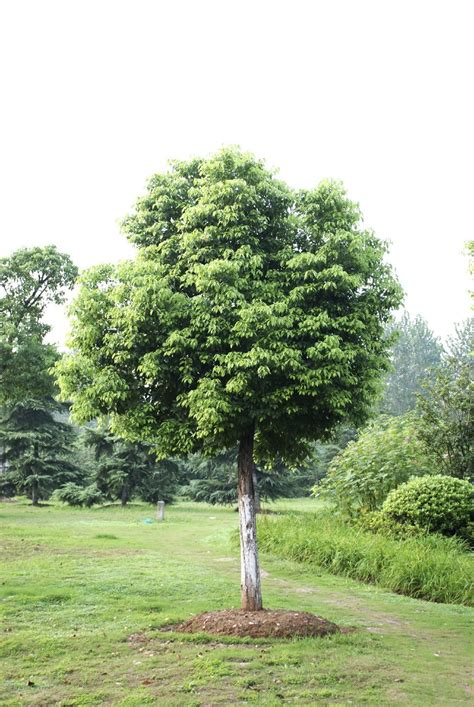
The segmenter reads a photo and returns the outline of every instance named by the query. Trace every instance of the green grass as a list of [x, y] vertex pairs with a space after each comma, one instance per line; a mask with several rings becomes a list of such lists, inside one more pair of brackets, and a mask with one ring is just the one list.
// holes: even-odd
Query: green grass
[[[244, 704], [275, 705], [295, 702], [310, 704], [469, 704], [470, 640], [473, 610], [459, 606], [437, 604], [411, 599], [295, 562], [262, 555], [264, 600], [266, 607], [310, 610], [355, 631], [322, 639], [256, 641], [181, 635], [161, 629], [201, 611], [239, 605], [239, 561], [231, 541], [237, 522], [235, 511], [195, 504], [181, 504], [168, 508], [165, 523], [144, 524], [154, 514], [150, 506], [80, 510], [54, 507], [36, 508], [21, 504], [0, 505], [2, 630], [0, 703], [7, 705], [191, 705]], [[291, 501], [278, 507], [311, 510], [311, 502]], [[126, 640], [132, 633], [145, 637], [143, 642]]]
[[333, 573], [376, 584], [395, 592], [416, 598], [445, 603], [464, 604], [470, 606], [474, 605], [474, 563], [472, 553], [467, 553], [465, 545], [454, 538], [446, 538], [438, 535], [416, 536], [400, 540], [387, 537], [350, 526], [334, 517], [329, 510], [311, 514], [287, 515], [283, 517], [264, 517], [259, 525], [259, 542], [261, 548], [282, 557], [326, 568]]

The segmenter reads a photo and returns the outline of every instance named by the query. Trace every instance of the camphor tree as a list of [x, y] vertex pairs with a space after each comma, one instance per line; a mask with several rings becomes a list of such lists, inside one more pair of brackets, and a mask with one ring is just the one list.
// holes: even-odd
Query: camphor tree
[[348, 200], [340, 183], [323, 182], [313, 191], [292, 191], [252, 156], [234, 149], [224, 149], [211, 158], [172, 163], [170, 172], [156, 175], [122, 227], [139, 250], [135, 262], [93, 268], [82, 276], [82, 287], [73, 307], [72, 351], [56, 367], [63, 396], [73, 401], [72, 411], [78, 422], [109, 414], [113, 432], [127, 439], [151, 442], [160, 457], [185, 455], [197, 451], [211, 456], [238, 445], [238, 489], [240, 520], [242, 609], [262, 609], [252, 474], [255, 461], [270, 465], [276, 457], [293, 466], [306, 457], [312, 440], [323, 439], [342, 421], [359, 424], [367, 417], [380, 375], [387, 367], [387, 341], [383, 334], [392, 309], [400, 305], [401, 291], [384, 259], [386, 246], [362, 225], [358, 206]]

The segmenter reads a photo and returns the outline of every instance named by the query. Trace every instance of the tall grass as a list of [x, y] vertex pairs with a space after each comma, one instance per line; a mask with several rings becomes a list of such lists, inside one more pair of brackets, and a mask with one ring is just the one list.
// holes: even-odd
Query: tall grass
[[365, 582], [372, 583], [404, 595], [436, 602], [470, 605], [474, 605], [474, 563], [472, 557], [460, 541], [435, 535], [417, 536], [401, 540], [378, 535], [353, 527], [334, 517], [324, 510], [316, 514], [290, 515], [276, 518], [266, 517], [259, 519], [258, 535], [260, 548], [281, 557], [315, 565], [325, 568], [334, 574], [343, 575]]

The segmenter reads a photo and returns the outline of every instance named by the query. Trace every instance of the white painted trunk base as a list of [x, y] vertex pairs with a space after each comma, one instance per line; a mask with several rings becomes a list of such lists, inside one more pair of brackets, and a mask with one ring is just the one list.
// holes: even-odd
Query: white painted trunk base
[[239, 499], [240, 540], [241, 556], [241, 587], [242, 609], [251, 610], [260, 610], [262, 606], [260, 572], [259, 568], [258, 553], [256, 535], [256, 518], [253, 498], [248, 494], [242, 494]]

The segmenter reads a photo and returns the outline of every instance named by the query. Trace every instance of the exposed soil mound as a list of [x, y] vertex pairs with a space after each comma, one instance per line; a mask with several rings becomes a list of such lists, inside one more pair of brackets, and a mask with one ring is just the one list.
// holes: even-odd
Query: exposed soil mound
[[278, 610], [244, 611], [234, 609], [203, 613], [174, 628], [175, 631], [186, 633], [207, 633], [221, 635], [260, 638], [275, 637], [280, 638], [324, 636], [341, 630], [337, 625], [313, 614], [305, 612]]

